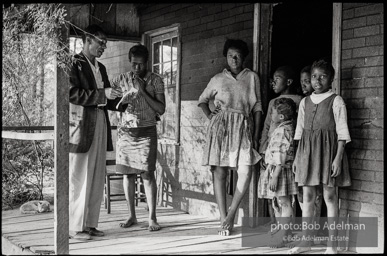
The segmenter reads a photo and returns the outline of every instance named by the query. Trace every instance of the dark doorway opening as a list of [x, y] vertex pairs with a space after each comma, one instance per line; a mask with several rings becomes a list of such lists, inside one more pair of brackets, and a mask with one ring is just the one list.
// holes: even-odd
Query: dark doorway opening
[[[299, 73], [304, 66], [311, 65], [315, 60], [323, 58], [331, 62], [332, 50], [332, 33], [333, 5], [329, 2], [319, 2], [318, 4], [314, 2], [284, 2], [275, 5], [273, 8], [272, 33], [271, 50], [271, 63], [270, 74], [272, 79], [274, 71], [279, 67], [285, 65], [289, 65], [293, 67], [297, 75], [295, 83], [295, 87], [298, 94], [302, 95], [299, 79]], [[268, 102], [272, 99], [278, 96], [269, 86], [268, 91]], [[302, 214], [300, 206], [296, 202], [296, 216], [301, 218]], [[327, 210], [324, 200], [321, 211], [321, 216], [327, 216]]]
[[[331, 62], [332, 48], [332, 15], [333, 5], [329, 2], [321, 2], [317, 3], [313, 2], [285, 2], [277, 4], [273, 8], [272, 34], [271, 53], [271, 78], [276, 68], [285, 65], [289, 65], [293, 67], [298, 75], [304, 66], [311, 65], [316, 59], [324, 58]], [[272, 88], [269, 88], [268, 96], [269, 100], [277, 96], [273, 92]], [[295, 85], [300, 89], [299, 77]], [[297, 92], [301, 94], [301, 90]]]

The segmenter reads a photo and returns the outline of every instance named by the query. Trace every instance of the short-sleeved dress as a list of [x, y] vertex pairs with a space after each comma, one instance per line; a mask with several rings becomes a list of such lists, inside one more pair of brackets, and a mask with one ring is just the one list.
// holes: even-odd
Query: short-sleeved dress
[[305, 97], [305, 105], [304, 124], [294, 163], [296, 171], [295, 179], [299, 186], [316, 186], [322, 184], [328, 185], [329, 187], [338, 186], [350, 186], [351, 184], [347, 157], [344, 150], [341, 174], [335, 178], [331, 177], [332, 171], [332, 164], [337, 152], [338, 144], [338, 136], [336, 130], [336, 124], [333, 111], [333, 105], [335, 98], [339, 95], [333, 94], [317, 104], [313, 103], [310, 96]]
[[[258, 183], [258, 197], [261, 198], [271, 199], [274, 197], [296, 195], [297, 193], [297, 187], [292, 169], [292, 166], [295, 154], [293, 141], [294, 131], [293, 123], [291, 120], [280, 123], [273, 132], [267, 147], [265, 157], [265, 162], [272, 167], [270, 168], [266, 168], [260, 175]], [[272, 192], [269, 188], [269, 183], [272, 177], [272, 175], [277, 165], [281, 164], [281, 171], [278, 177], [277, 190]]]
[[300, 95], [294, 94], [290, 94], [286, 95], [280, 95], [269, 102], [267, 113], [263, 127], [261, 136], [260, 141], [260, 146], [258, 151], [260, 154], [264, 154], [269, 142], [271, 134], [277, 126], [276, 124], [272, 122], [272, 118], [271, 116], [274, 103], [276, 99], [283, 98], [289, 98], [293, 100], [296, 104], [296, 110], [298, 110], [299, 104], [302, 98]]
[[[134, 174], [156, 170], [157, 148], [157, 131], [156, 127], [157, 121], [157, 114], [146, 101], [144, 97], [138, 93], [138, 89], [134, 83], [132, 72], [127, 72], [119, 75], [111, 80], [112, 87], [121, 87], [124, 94], [130, 92], [130, 101], [125, 111], [120, 115], [117, 132], [116, 155], [116, 172], [124, 174]], [[152, 72], [148, 71], [144, 78], [146, 83], [145, 90], [154, 98], [156, 94], [164, 94], [164, 84], [160, 76]], [[124, 79], [128, 82], [128, 88], [123, 81]]]
[[199, 98], [198, 104], [204, 103], [208, 104], [210, 100], [214, 100], [214, 105], [222, 107], [220, 112], [211, 118], [210, 122], [207, 128], [206, 141], [203, 152], [202, 165], [209, 166], [238, 167], [240, 165], [255, 165], [261, 158], [257, 151], [253, 147], [252, 138], [254, 125], [253, 120], [253, 112], [262, 111], [259, 76], [257, 74], [246, 68], [234, 78], [231, 73], [226, 69], [213, 77]]

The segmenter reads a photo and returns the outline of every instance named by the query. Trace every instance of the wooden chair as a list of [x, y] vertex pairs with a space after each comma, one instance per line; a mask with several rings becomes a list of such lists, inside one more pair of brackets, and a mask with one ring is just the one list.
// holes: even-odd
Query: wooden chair
[[[124, 196], [126, 195], [123, 193], [112, 194], [111, 191], [111, 181], [114, 180], [123, 180], [123, 175], [121, 174], [117, 174], [116, 171], [116, 164], [115, 160], [106, 160], [106, 172], [104, 196], [104, 205], [106, 210], [107, 208], [107, 213], [110, 214], [111, 210], [111, 202], [114, 201], [121, 201], [126, 200]], [[142, 178], [140, 174], [138, 174], [135, 182], [136, 186], [135, 195], [135, 205], [138, 206], [138, 201], [140, 200], [145, 201], [146, 197], [144, 191], [143, 182]], [[119, 197], [121, 198], [116, 198]]]

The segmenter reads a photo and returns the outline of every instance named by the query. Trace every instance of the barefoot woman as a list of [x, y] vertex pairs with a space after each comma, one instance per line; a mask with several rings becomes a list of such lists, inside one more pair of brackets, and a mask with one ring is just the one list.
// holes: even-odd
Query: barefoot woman
[[135, 45], [129, 51], [129, 59], [131, 71], [126, 73], [121, 74], [113, 79], [111, 83], [113, 87], [120, 87], [124, 94], [122, 101], [123, 105], [128, 104], [124, 113], [122, 113], [118, 127], [116, 148], [117, 156], [117, 172], [124, 174], [123, 183], [124, 190], [129, 210], [129, 216], [127, 220], [119, 225], [125, 228], [137, 223], [135, 211], [135, 183], [136, 175], [140, 172], [144, 182], [145, 192], [149, 209], [149, 231], [155, 231], [160, 229], [160, 225], [157, 223], [156, 214], [156, 196], [157, 192], [155, 175], [157, 152], [157, 134], [156, 127], [157, 115], [162, 115], [165, 111], [165, 106], [164, 85], [161, 77], [147, 70], [148, 52], [147, 48], [142, 45]]
[[[257, 74], [246, 68], [243, 68], [243, 63], [248, 53], [248, 49], [247, 45], [244, 41], [228, 39], [224, 44], [223, 54], [227, 59], [228, 68], [213, 77], [199, 98], [199, 105], [210, 121], [207, 131], [206, 140], [203, 156], [203, 165], [211, 166], [213, 177], [215, 197], [219, 208], [221, 225], [220, 235], [229, 235], [233, 227], [235, 215], [242, 198], [246, 191], [249, 185], [251, 177], [251, 165], [255, 164], [259, 161], [260, 157], [256, 150], [258, 145], [259, 135], [259, 131], [262, 109], [259, 78]], [[238, 174], [238, 178], [236, 190], [230, 207], [228, 213], [226, 210], [226, 180], [229, 168], [237, 168]], [[213, 100], [216, 107], [214, 111], [209, 110], [209, 100]]]

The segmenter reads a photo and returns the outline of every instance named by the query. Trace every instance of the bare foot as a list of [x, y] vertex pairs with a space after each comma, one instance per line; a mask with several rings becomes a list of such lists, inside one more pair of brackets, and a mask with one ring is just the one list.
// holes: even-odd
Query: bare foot
[[218, 234], [222, 236], [227, 236], [231, 235], [231, 232], [234, 226], [234, 218], [227, 216], [225, 220], [221, 221], [221, 227], [222, 229], [218, 231]]
[[338, 252], [336, 251], [338, 250], [331, 247], [327, 247], [326, 252], [325, 250], [324, 254], [337, 254]]
[[302, 240], [298, 237], [300, 236], [296, 234], [293, 234], [292, 237], [292, 241], [286, 244], [287, 247], [291, 249], [292, 248], [296, 247], [299, 243], [300, 245], [300, 240]]
[[157, 222], [156, 220], [149, 220], [149, 225], [148, 230], [151, 231], [157, 231], [161, 229], [161, 227]]
[[285, 232], [284, 230], [280, 230], [282, 231], [275, 233], [275, 235], [272, 235], [270, 239], [270, 242], [268, 246], [271, 248], [280, 248], [285, 246], [286, 241], [287, 237], [286, 237], [288, 232]]
[[126, 222], [123, 222], [119, 224], [121, 228], [127, 228], [135, 224], [137, 224], [137, 219], [135, 218], [129, 217], [131, 218], [128, 218]]
[[227, 236], [231, 235], [231, 230], [218, 230], [218, 235], [223, 236]]
[[304, 252], [311, 251], [311, 247], [302, 247], [296, 246], [298, 247], [295, 247], [289, 250], [287, 254], [298, 254]]
[[275, 227], [276, 228], [272, 229], [271, 225], [269, 231], [267, 233], [272, 236], [276, 234], [277, 232], [281, 230], [278, 226], [279, 225], [275, 225]]

